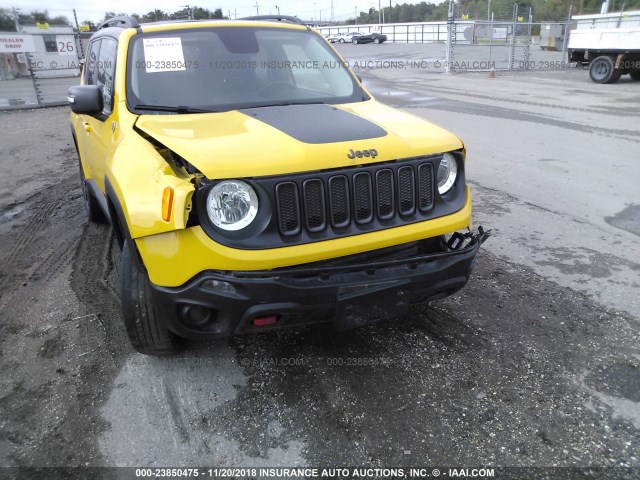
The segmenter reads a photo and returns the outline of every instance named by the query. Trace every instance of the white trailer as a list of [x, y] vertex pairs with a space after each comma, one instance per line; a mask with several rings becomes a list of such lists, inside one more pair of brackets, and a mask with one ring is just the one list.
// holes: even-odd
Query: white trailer
[[629, 74], [633, 80], [640, 80], [640, 11], [614, 14], [586, 15], [573, 17], [572, 20], [576, 22], [576, 29], [570, 32], [568, 47], [569, 61], [578, 63], [589, 67], [589, 74], [594, 83], [615, 83], [623, 74]]

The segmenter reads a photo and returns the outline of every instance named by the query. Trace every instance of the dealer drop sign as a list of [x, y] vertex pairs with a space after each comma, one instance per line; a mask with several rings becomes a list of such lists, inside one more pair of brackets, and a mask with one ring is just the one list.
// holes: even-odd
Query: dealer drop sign
[[11, 53], [32, 52], [36, 50], [33, 37], [29, 35], [11, 34], [0, 34], [0, 53]]

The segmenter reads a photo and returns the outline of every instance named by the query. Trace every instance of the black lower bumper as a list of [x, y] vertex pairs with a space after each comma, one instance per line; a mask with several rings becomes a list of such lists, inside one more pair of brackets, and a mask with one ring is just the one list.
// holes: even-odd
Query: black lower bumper
[[324, 263], [266, 271], [225, 272], [204, 271], [182, 286], [171, 288], [151, 285], [152, 293], [159, 313], [170, 330], [182, 337], [193, 339], [213, 338], [306, 324], [333, 321], [335, 328], [344, 330], [403, 315], [411, 305], [426, 302], [451, 295], [463, 287], [469, 278], [477, 252], [490, 233], [479, 228], [478, 234], [455, 235], [436, 253], [423, 253], [407, 257], [407, 249], [396, 250], [390, 254], [377, 256], [376, 260], [363, 261], [364, 255], [355, 256], [353, 263], [330, 264]]

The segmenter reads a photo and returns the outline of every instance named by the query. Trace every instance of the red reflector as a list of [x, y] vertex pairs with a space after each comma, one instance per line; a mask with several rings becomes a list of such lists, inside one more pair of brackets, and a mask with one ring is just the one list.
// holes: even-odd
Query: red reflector
[[253, 319], [253, 323], [254, 325], [259, 327], [263, 326], [267, 326], [275, 324], [277, 320], [277, 316], [274, 315], [272, 316], [257, 317]]

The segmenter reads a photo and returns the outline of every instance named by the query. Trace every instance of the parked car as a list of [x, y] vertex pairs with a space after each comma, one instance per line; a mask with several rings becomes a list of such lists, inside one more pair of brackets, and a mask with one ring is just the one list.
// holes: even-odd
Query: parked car
[[417, 116], [396, 110], [373, 98], [350, 69], [330, 66], [344, 62], [316, 31], [306, 28], [295, 17], [269, 16], [230, 21], [168, 22], [141, 25], [132, 17], [114, 17], [102, 23], [90, 39], [80, 85], [69, 88], [71, 133], [78, 153], [84, 203], [89, 221], [109, 221], [120, 249], [119, 290], [124, 325], [134, 349], [144, 354], [168, 354], [176, 351], [178, 338], [210, 339], [330, 321], [338, 331], [407, 314], [411, 305], [446, 297], [463, 288], [470, 276], [476, 254], [489, 232], [471, 230], [471, 194], [465, 179], [465, 145], [457, 136]]
[[387, 40], [387, 35], [381, 34], [375, 32], [368, 34], [364, 34], [357, 36], [352, 37], [352, 44], [369, 43], [373, 43], [377, 44], [382, 43]]
[[327, 40], [333, 43], [350, 43], [354, 37], [358, 37], [364, 34], [360, 32], [343, 32], [330, 36]]

